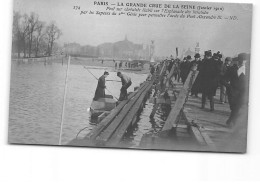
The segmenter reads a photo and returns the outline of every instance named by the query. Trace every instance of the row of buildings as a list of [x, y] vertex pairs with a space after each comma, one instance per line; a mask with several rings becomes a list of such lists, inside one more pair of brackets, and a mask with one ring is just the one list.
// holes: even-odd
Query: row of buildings
[[70, 55], [87, 57], [100, 58], [107, 58], [133, 60], [135, 59], [150, 60], [154, 51], [154, 46], [152, 41], [152, 45], [136, 44], [128, 40], [126, 35], [124, 40], [113, 43], [104, 43], [97, 46], [92, 46], [88, 45], [82, 46], [80, 44], [76, 43], [70, 43], [64, 44], [64, 49], [65, 53]]

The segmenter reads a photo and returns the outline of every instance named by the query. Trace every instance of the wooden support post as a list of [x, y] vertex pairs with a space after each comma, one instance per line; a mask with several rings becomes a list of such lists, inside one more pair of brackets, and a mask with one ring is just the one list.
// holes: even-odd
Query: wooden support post
[[[188, 76], [183, 88], [180, 93], [176, 102], [173, 109], [171, 111], [168, 117], [162, 130], [169, 130], [173, 128], [173, 124], [175, 124], [178, 119], [178, 117], [185, 103], [187, 96], [189, 92], [189, 88], [191, 88], [190, 84], [191, 85], [192, 85], [196, 78], [198, 73], [198, 71], [191, 71]], [[191, 76], [194, 75], [193, 77]], [[194, 81], [191, 81], [192, 80]]]
[[186, 114], [182, 111], [183, 118], [186, 119], [187, 125], [188, 123], [189, 130], [192, 136], [196, 139], [199, 144], [203, 146], [207, 146], [209, 149], [209, 151], [217, 151], [217, 149], [215, 145], [211, 139], [207, 134], [207, 133], [200, 130], [198, 126], [193, 126], [197, 124], [198, 123], [194, 120], [189, 119]]

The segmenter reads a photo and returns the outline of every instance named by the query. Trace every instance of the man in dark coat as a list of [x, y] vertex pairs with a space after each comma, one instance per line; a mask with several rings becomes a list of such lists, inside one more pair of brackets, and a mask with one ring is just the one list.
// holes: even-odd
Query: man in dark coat
[[223, 103], [227, 103], [227, 92], [225, 84], [229, 81], [225, 81], [225, 77], [228, 70], [229, 71], [231, 67], [232, 59], [231, 57], [226, 57], [225, 62], [222, 66], [221, 68], [220, 79], [220, 102]]
[[150, 66], [150, 73], [153, 75], [155, 71], [155, 67], [152, 63]]
[[216, 91], [218, 86], [218, 81], [220, 73], [220, 68], [218, 67], [218, 63], [213, 60], [211, 51], [206, 51], [205, 54], [205, 58], [200, 70], [201, 76], [201, 81], [202, 99], [202, 104], [201, 109], [205, 108], [206, 99], [207, 97], [210, 101], [210, 110], [213, 111], [214, 111], [214, 98], [212, 98], [216, 95]]
[[95, 101], [101, 98], [105, 98], [105, 88], [106, 88], [105, 84], [106, 80], [105, 79], [109, 74], [106, 70], [103, 75], [98, 79], [98, 84], [95, 92], [95, 96], [94, 96], [93, 100], [95, 100]]
[[[198, 93], [200, 92], [200, 73], [199, 73], [195, 81], [194, 82], [194, 83], [191, 90], [191, 96], [195, 95], [195, 97], [198, 97]], [[199, 53], [196, 53], [194, 57], [195, 57], [195, 60], [190, 63], [192, 63], [192, 67], [196, 67], [197, 70], [200, 71], [201, 64], [200, 55]]]
[[242, 106], [247, 104], [248, 99], [247, 92], [247, 76], [248, 76], [245, 65], [247, 61], [245, 54], [244, 53], [238, 55], [238, 65], [234, 65], [228, 69], [225, 75], [225, 85], [227, 89], [228, 98], [230, 106], [231, 112], [230, 116], [226, 123], [227, 123], [228, 126], [232, 127], [235, 123], [238, 116], [239, 111]]
[[122, 87], [120, 91], [120, 94], [119, 101], [126, 100], [127, 98], [127, 89], [131, 86], [132, 82], [131, 83], [131, 78], [125, 75], [120, 72], [117, 72], [117, 75], [120, 79], [121, 77]]
[[168, 72], [170, 73], [172, 68], [174, 64], [174, 60], [172, 58], [172, 61], [171, 59], [167, 68]]
[[185, 62], [185, 59], [184, 62], [181, 63], [180, 68], [180, 73], [183, 84], [184, 84], [188, 76], [192, 66], [191, 61], [191, 57], [192, 56], [188, 55]]

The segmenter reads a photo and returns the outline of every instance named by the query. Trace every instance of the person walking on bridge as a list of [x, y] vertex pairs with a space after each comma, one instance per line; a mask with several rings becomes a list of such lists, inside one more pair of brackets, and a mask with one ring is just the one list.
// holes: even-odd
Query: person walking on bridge
[[120, 91], [120, 94], [119, 101], [126, 100], [127, 98], [127, 89], [131, 86], [132, 82], [131, 83], [131, 78], [125, 75], [120, 72], [117, 72], [117, 75], [120, 79], [121, 77], [122, 87]]
[[183, 60], [185, 61], [181, 63], [180, 68], [181, 73], [180, 73], [183, 84], [184, 84], [188, 76], [192, 66], [191, 59], [192, 59], [190, 55], [189, 55]]
[[208, 98], [210, 102], [210, 111], [214, 111], [214, 96], [216, 95], [216, 91], [218, 86], [218, 81], [220, 73], [220, 68], [219, 70], [218, 63], [212, 58], [212, 54], [211, 51], [206, 51], [205, 54], [205, 58], [200, 70], [201, 77], [200, 86], [201, 84], [202, 96], [202, 104], [201, 108], [203, 109], [205, 108], [206, 98]]
[[98, 84], [95, 92], [95, 96], [94, 96], [93, 100], [95, 100], [95, 101], [101, 98], [105, 98], [105, 88], [106, 88], [105, 84], [106, 80], [105, 79], [109, 74], [106, 70], [103, 75], [98, 79]]
[[[191, 90], [191, 96], [195, 95], [195, 97], [198, 97], [198, 93], [202, 90], [200, 90], [200, 85], [201, 77], [200, 73], [199, 73], [195, 81], [194, 82], [194, 83]], [[201, 57], [199, 53], [196, 53], [194, 57], [195, 57], [195, 60], [191, 62], [192, 64], [192, 68], [196, 68], [198, 72], [199, 71], [200, 71], [201, 66], [202, 62], [200, 59], [200, 57]]]

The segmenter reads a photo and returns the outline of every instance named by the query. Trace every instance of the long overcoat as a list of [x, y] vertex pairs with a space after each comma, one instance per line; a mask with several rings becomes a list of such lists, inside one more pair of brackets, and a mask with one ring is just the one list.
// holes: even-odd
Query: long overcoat
[[98, 100], [100, 98], [105, 98], [105, 87], [106, 89], [105, 82], [105, 76], [103, 75], [99, 78], [98, 83], [97, 88], [96, 88], [94, 100]]
[[205, 59], [203, 62], [202, 66], [201, 64], [200, 75], [200, 84], [201, 92], [205, 94], [205, 95], [214, 96], [216, 95], [216, 91], [218, 87], [219, 83], [220, 69], [218, 62], [217, 62], [212, 59]]

